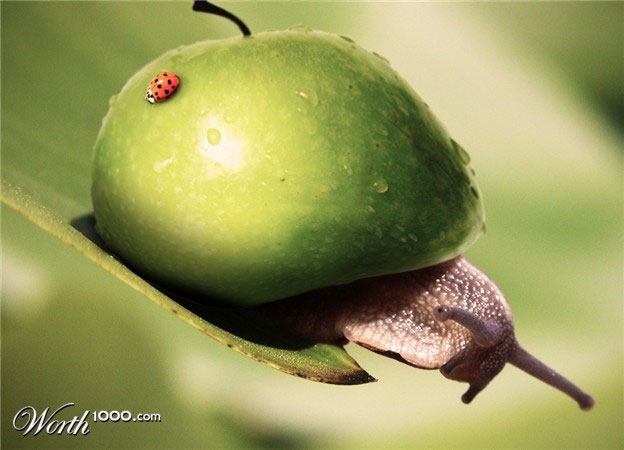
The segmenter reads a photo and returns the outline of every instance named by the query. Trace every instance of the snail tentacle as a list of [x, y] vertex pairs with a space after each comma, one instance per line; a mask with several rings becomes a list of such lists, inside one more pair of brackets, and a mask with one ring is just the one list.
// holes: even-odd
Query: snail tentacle
[[500, 325], [494, 322], [486, 320], [467, 310], [457, 307], [452, 307], [443, 305], [437, 307], [433, 312], [435, 318], [441, 322], [452, 320], [465, 327], [472, 334], [475, 341], [480, 347], [492, 347], [500, 342], [504, 336], [504, 328]]
[[470, 384], [469, 388], [461, 397], [461, 399], [462, 403], [467, 404], [471, 403], [474, 398], [486, 387], [488, 383], [483, 383], [485, 384]]
[[595, 400], [566, 378], [540, 361], [517, 344], [509, 355], [508, 362], [518, 368], [568, 395], [576, 401], [581, 409], [585, 411], [592, 409]]

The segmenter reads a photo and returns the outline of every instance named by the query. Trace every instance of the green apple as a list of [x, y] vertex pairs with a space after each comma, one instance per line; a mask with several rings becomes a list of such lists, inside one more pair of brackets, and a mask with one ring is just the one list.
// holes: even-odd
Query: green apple
[[[223, 40], [202, 42], [170, 51], [142, 68], [112, 100], [95, 145], [92, 194], [97, 230], [113, 252], [140, 274], [159, 285], [207, 301], [216, 300], [239, 304], [257, 304], [356, 279], [426, 267], [462, 254], [483, 231], [483, 208], [466, 152], [452, 140], [425, 104], [384, 59], [357, 46], [347, 38], [300, 28]], [[175, 72], [182, 80], [176, 93], [164, 101], [153, 104], [144, 101], [150, 79], [163, 71]]]

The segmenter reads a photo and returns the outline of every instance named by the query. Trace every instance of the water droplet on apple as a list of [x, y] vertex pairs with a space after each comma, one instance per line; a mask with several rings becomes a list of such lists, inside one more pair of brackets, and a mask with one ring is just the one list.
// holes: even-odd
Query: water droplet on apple
[[295, 91], [295, 92], [299, 97], [307, 103], [311, 104], [312, 106], [316, 106], [318, 103], [318, 96], [315, 90], [311, 89], [299, 89]]
[[296, 24], [298, 25], [294, 25], [288, 28], [289, 31], [302, 32], [307, 33], [312, 32], [312, 29], [306, 26], [301, 24]]
[[170, 157], [165, 160], [157, 162], [154, 163], [153, 167], [154, 171], [158, 173], [162, 173], [165, 169], [168, 166], [172, 163], [174, 159], [173, 157]]
[[381, 55], [375, 52], [373, 52], [374, 57], [375, 56], [387, 64], [390, 65], [389, 60]]
[[465, 165], [469, 164], [471, 160], [469, 154], [453, 139], [451, 139], [451, 142], [455, 151]]
[[214, 128], [209, 128], [207, 131], [207, 141], [212, 145], [218, 145], [221, 141], [222, 137], [220, 132], [218, 129]]
[[349, 176], [353, 175], [353, 169], [351, 163], [351, 159], [349, 155], [350, 154], [344, 154], [339, 156], [338, 162], [340, 166], [346, 175]]
[[374, 182], [372, 186], [374, 191], [381, 194], [387, 192], [389, 188], [389, 186], [387, 182], [384, 178], [379, 178]]
[[171, 52], [174, 57], [177, 57], [179, 60], [183, 55], [183, 51], [185, 47], [185, 45], [180, 45], [177, 47]]
[[118, 95], [116, 94], [110, 97], [108, 102], [109, 108], [112, 107], [113, 107], [116, 102]]

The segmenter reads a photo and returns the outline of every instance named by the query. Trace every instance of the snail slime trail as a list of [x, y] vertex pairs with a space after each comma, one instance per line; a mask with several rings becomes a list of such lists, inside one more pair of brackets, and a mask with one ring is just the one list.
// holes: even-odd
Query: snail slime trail
[[141, 68], [124, 86], [105, 117], [95, 145], [91, 191], [97, 232], [115, 255], [136, 272], [158, 286], [199, 303], [215, 303], [250, 308], [267, 315], [287, 333], [314, 341], [341, 343], [351, 341], [419, 368], [439, 368], [445, 377], [470, 384], [462, 400], [468, 404], [508, 362], [568, 394], [585, 410], [594, 405], [590, 396], [525, 352], [515, 339], [511, 311], [502, 293], [487, 277], [461, 256], [484, 231], [483, 201], [467, 153], [448, 133], [410, 85], [382, 58], [358, 46], [352, 39], [302, 27], [254, 34], [236, 16], [206, 2], [194, 2], [193, 10], [220, 15], [237, 24], [243, 35], [221, 40], [208, 40], [170, 50]]

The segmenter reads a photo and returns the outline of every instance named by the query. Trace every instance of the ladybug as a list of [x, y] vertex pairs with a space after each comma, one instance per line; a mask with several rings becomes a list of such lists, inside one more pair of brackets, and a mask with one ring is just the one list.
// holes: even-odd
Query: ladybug
[[179, 76], [172, 72], [164, 72], [157, 75], [151, 80], [146, 93], [145, 99], [151, 104], [163, 101], [171, 96], [176, 91], [179, 86], [180, 82]]

